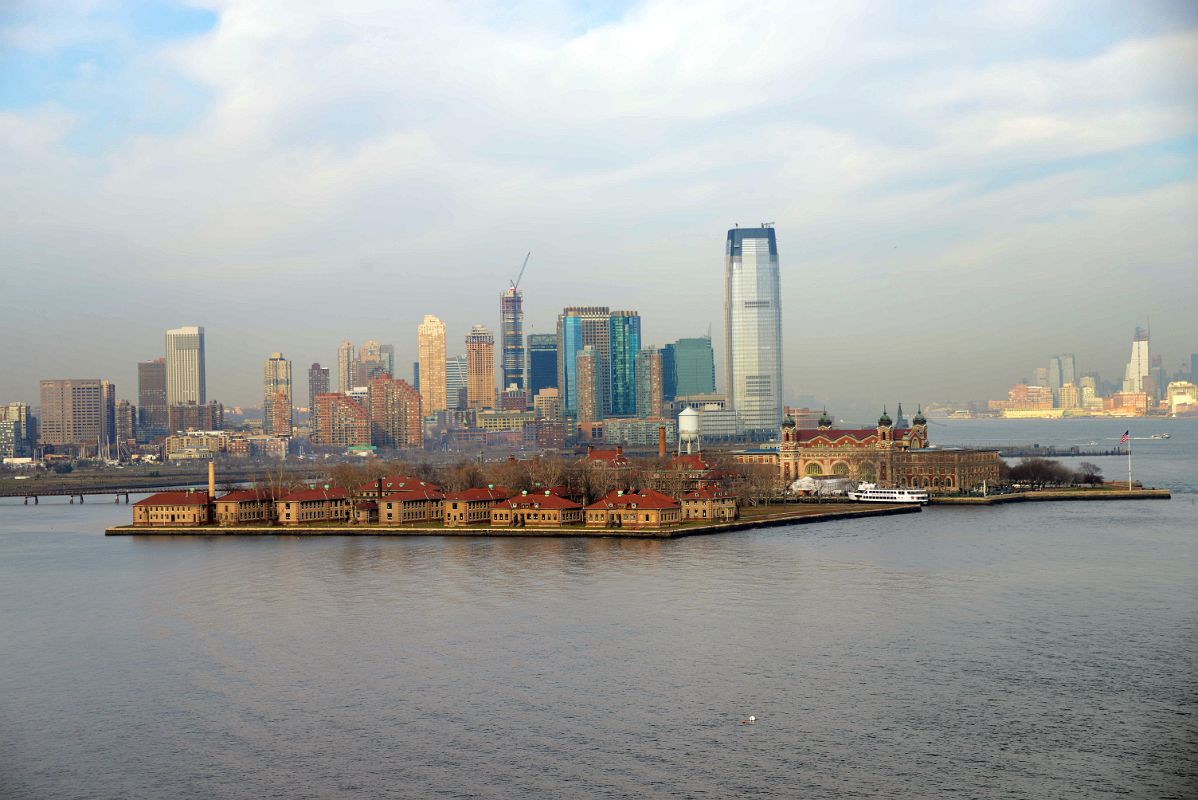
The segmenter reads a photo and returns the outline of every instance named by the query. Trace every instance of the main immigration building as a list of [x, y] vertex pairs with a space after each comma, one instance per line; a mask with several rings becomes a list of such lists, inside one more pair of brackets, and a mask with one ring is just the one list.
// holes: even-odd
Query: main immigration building
[[836, 429], [825, 411], [815, 430], [800, 430], [789, 415], [783, 422], [778, 453], [778, 464], [782, 479], [788, 484], [804, 476], [834, 476], [876, 483], [886, 487], [920, 488], [939, 493], [979, 490], [986, 484], [996, 484], [999, 479], [1000, 460], [997, 450], [984, 450], [931, 447], [928, 437], [926, 419], [920, 412], [914, 417], [910, 428], [896, 428], [890, 416], [883, 411], [876, 428]]

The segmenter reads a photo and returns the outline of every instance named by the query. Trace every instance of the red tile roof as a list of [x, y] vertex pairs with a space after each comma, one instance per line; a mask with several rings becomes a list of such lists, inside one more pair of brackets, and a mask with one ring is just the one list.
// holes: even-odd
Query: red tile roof
[[601, 461], [618, 466], [626, 466], [629, 462], [622, 452], [622, 447], [618, 446], [614, 448], [589, 448], [585, 458], [586, 461], [591, 462]]
[[209, 497], [206, 491], [169, 491], [156, 494], [138, 501], [132, 505], [139, 506], [191, 505], [201, 505], [209, 503]]
[[380, 501], [400, 502], [418, 500], [440, 500], [444, 498], [444, 494], [435, 489], [429, 488], [420, 488], [416, 489], [406, 489], [386, 495]]
[[[382, 486], [384, 493], [398, 491], [405, 489], [425, 488], [439, 490], [440, 486], [433, 483], [422, 481], [412, 476], [382, 476]], [[360, 493], [365, 492], [376, 491], [378, 487], [378, 480], [372, 480], [357, 487], [356, 491]]]
[[486, 488], [472, 488], [453, 493], [447, 493], [443, 498], [448, 501], [473, 502], [487, 500], [505, 500], [512, 496], [512, 492], [505, 487], [499, 486], [490, 489]]
[[563, 497], [547, 492], [517, 496], [496, 503], [496, 507], [525, 508], [537, 507], [551, 509], [570, 510], [583, 508], [580, 504]]
[[236, 490], [217, 498], [217, 502], [247, 502], [267, 500], [275, 500], [272, 490], [266, 489], [258, 489], [256, 490]]
[[293, 502], [319, 500], [336, 500], [348, 498], [349, 494], [348, 490], [340, 487], [332, 487], [328, 489], [309, 489], [293, 492], [279, 499], [284, 502]]
[[607, 495], [586, 507], [588, 509], [623, 508], [634, 506], [638, 508], [651, 509], [661, 509], [680, 508], [680, 503], [675, 499], [652, 489], [645, 489], [637, 492], [631, 492], [621, 493], [617, 490], [610, 491]]
[[708, 499], [731, 499], [735, 496], [733, 493], [711, 486], [704, 486], [686, 493], [682, 497], [689, 500]]
[[[877, 428], [862, 428], [860, 429], [826, 429], [804, 430], [798, 431], [798, 441], [804, 442], [823, 437], [833, 442], [846, 436], [860, 443], [870, 438], [876, 439], [878, 435]], [[909, 429], [896, 429], [891, 432], [895, 441], [900, 440], [910, 433]]]
[[670, 462], [671, 469], [684, 469], [701, 471], [710, 469], [711, 465], [702, 458], [701, 454], [682, 454], [673, 456]]

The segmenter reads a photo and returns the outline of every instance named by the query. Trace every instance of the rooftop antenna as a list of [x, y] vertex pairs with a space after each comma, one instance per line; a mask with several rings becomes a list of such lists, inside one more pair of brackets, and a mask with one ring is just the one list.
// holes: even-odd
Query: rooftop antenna
[[768, 228], [772, 227], [775, 223], [773, 222], [762, 222], [761, 225], [762, 228]]
[[526, 255], [521, 268], [516, 279], [511, 282], [511, 288], [514, 290], [518, 289], [519, 284], [522, 278], [522, 276], [525, 270], [531, 254], [530, 250]]

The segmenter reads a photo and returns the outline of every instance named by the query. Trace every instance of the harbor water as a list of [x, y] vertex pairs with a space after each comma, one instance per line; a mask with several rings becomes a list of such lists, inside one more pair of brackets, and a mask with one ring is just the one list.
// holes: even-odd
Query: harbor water
[[[438, 538], [106, 537], [104, 527], [129, 521], [128, 505], [0, 502], [0, 797], [43, 800], [84, 798], [967, 797], [1194, 797], [1198, 778], [1198, 421], [956, 421], [932, 424], [933, 441], [943, 444], [1109, 444], [1130, 426], [1134, 437], [1169, 431], [1170, 439], [1132, 439], [1136, 479], [1174, 491], [1172, 500], [1025, 504], [980, 508], [930, 507], [918, 514], [768, 529], [669, 541]], [[1126, 477], [1125, 458], [1093, 459], [1110, 480]]]

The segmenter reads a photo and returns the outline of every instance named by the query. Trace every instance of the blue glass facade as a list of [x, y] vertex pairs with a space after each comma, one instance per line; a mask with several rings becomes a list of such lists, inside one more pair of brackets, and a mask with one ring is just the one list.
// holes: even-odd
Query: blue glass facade
[[631, 416], [636, 414], [636, 356], [641, 348], [641, 332], [640, 319], [636, 312], [618, 312], [612, 312], [609, 321], [609, 339], [610, 377], [611, 396], [609, 413], [614, 416]]

